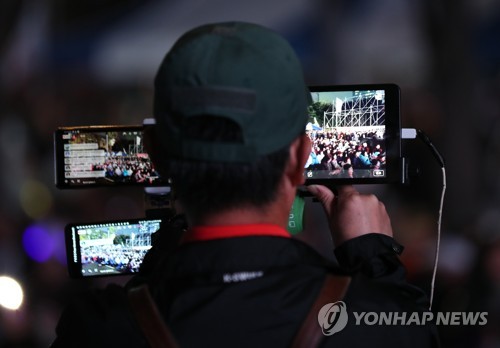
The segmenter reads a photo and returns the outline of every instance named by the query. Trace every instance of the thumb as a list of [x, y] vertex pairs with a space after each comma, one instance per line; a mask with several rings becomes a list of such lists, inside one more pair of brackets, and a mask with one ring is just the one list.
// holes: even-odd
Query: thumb
[[309, 185], [308, 187], [307, 185], [307, 190], [316, 198], [320, 201], [324, 209], [328, 216], [331, 216], [332, 208], [332, 204], [335, 197], [335, 195], [330, 189], [325, 186], [321, 185]]

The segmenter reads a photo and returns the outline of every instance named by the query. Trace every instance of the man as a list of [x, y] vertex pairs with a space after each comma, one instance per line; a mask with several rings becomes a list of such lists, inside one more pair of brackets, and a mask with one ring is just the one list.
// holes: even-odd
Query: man
[[[398, 326], [357, 325], [353, 312], [423, 312], [428, 304], [423, 292], [405, 282], [403, 268], [397, 257], [403, 248], [393, 240], [390, 220], [382, 203], [374, 195], [361, 195], [351, 186], [339, 187], [336, 195], [325, 186], [310, 186], [309, 191], [322, 203], [329, 220], [336, 254], [342, 268], [331, 265], [307, 245], [291, 237], [286, 231], [290, 209], [298, 187], [304, 184], [304, 167], [311, 150], [311, 143], [305, 132], [307, 109], [310, 99], [299, 62], [290, 46], [280, 36], [269, 30], [249, 23], [221, 23], [197, 28], [181, 37], [164, 59], [155, 80], [154, 111], [156, 122], [152, 156], [161, 173], [170, 178], [178, 201], [187, 218], [187, 229], [173, 252], [161, 252], [161, 247], [155, 246], [141, 269], [142, 275], [133, 279], [125, 289], [114, 286], [75, 301], [64, 313], [57, 328], [57, 339], [52, 346], [106, 346], [135, 347], [147, 346], [146, 340], [127, 302], [126, 292], [140, 283], [146, 283], [164, 322], [170, 329], [179, 347], [287, 347], [292, 345], [328, 275], [350, 274], [352, 280], [344, 298], [328, 298], [320, 306], [343, 299], [350, 317], [345, 328], [319, 342], [326, 347], [431, 347], [437, 345], [433, 326], [428, 325]], [[345, 278], [338, 277], [336, 286], [340, 288]], [[169, 236], [171, 231], [161, 231], [161, 236]], [[315, 322], [319, 312], [312, 311]]]

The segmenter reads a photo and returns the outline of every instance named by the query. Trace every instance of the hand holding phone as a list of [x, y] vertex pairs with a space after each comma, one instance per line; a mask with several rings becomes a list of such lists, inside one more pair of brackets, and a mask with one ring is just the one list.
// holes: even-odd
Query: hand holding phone
[[355, 238], [367, 233], [380, 233], [392, 237], [393, 234], [390, 219], [383, 203], [378, 200], [376, 196], [359, 193], [353, 186], [349, 185], [338, 186], [336, 194], [325, 186], [319, 185], [313, 185], [308, 187], [309, 190], [322, 204], [328, 219], [335, 247], [348, 240]]

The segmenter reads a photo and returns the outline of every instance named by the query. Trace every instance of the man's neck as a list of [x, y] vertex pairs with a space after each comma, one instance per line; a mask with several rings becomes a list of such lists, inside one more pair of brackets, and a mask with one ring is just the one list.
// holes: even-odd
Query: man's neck
[[188, 224], [191, 226], [212, 226], [235, 225], [264, 224], [268, 224], [277, 225], [287, 230], [290, 211], [296, 192], [296, 186], [287, 181], [279, 187], [276, 196], [278, 198], [273, 200], [266, 205], [257, 207], [249, 205], [227, 210], [207, 216], [202, 219], [190, 219], [188, 213]]

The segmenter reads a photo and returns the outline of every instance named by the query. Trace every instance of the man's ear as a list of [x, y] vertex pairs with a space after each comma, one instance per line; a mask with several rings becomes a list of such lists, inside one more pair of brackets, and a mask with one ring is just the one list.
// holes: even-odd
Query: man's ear
[[303, 185], [305, 182], [304, 172], [304, 168], [311, 151], [311, 142], [309, 138], [305, 133], [295, 139], [290, 146], [289, 151], [289, 160], [285, 172], [292, 184], [296, 186]]

